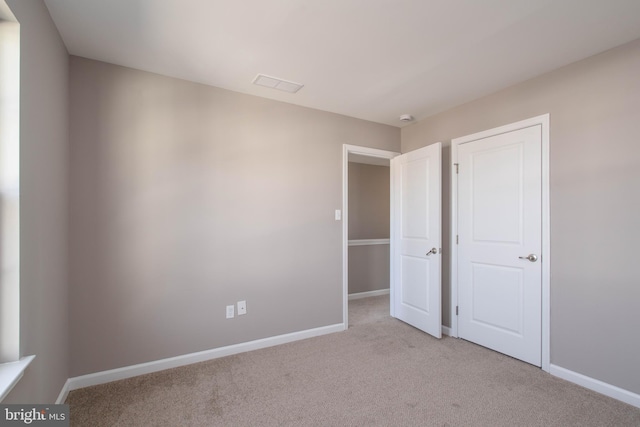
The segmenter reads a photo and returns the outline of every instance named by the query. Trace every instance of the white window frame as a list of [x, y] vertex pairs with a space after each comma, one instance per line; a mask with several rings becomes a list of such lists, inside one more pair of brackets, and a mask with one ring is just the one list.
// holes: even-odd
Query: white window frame
[[19, 191], [19, 131], [20, 123], [19, 116], [20, 94], [20, 28], [17, 20], [4, 0], [0, 0], [0, 66], [4, 67], [0, 72], [0, 90], [2, 94], [0, 108], [0, 197], [2, 201], [0, 208], [0, 244], [2, 248], [0, 261], [0, 403], [4, 399], [18, 382], [35, 356], [20, 357], [20, 274]]

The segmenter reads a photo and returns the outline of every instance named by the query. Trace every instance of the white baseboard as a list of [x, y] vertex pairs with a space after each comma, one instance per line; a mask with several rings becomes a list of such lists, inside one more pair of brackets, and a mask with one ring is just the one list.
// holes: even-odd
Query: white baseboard
[[115, 369], [69, 378], [59, 396], [59, 400], [64, 396], [65, 400], [69, 391], [119, 380], [191, 364], [273, 346], [332, 333], [344, 331], [346, 326], [342, 323], [323, 327], [276, 336], [228, 346], [174, 357]]
[[70, 390], [70, 379], [67, 379], [58, 397], [55, 402], [57, 404], [63, 404], [67, 398], [68, 395]]
[[385, 295], [390, 293], [390, 289], [381, 289], [383, 290], [379, 290], [363, 292], [350, 294], [348, 296], [348, 300], [354, 300], [359, 299], [376, 296]]
[[[65, 383], [55, 403], [59, 404], [64, 403], [70, 391], [82, 388], [137, 376], [227, 356], [278, 345], [337, 332], [345, 331], [345, 325], [341, 323], [323, 327], [261, 339], [233, 345], [135, 365], [69, 378]], [[550, 369], [550, 374], [634, 406], [640, 408], [640, 395], [570, 370], [551, 364]], [[349, 299], [364, 298], [368, 296], [383, 295], [389, 292], [389, 289], [349, 295]], [[450, 336], [451, 329], [443, 324], [442, 329], [442, 334]]]
[[550, 374], [568, 381], [577, 384], [594, 391], [621, 401], [636, 407], [640, 408], [640, 395], [618, 387], [567, 369], [551, 364], [550, 367]]

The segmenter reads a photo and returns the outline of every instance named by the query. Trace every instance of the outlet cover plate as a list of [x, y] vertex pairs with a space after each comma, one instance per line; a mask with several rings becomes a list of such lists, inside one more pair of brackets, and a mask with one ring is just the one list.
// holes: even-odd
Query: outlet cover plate
[[247, 313], [246, 302], [245, 300], [241, 301], [238, 301], [237, 304], [237, 309], [238, 315], [243, 315]]
[[234, 317], [234, 305], [227, 305], [226, 308], [226, 318], [229, 319]]

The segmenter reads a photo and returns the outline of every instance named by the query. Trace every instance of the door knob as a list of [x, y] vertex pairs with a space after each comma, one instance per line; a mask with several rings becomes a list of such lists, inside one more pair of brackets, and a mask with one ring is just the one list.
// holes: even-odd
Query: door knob
[[538, 259], [537, 255], [533, 254], [531, 254], [527, 256], [520, 256], [519, 259], [525, 259], [530, 261], [531, 262], [536, 262]]
[[435, 247], [433, 248], [425, 254], [427, 255], [425, 256], [428, 256], [432, 254], [437, 254], [437, 250]]

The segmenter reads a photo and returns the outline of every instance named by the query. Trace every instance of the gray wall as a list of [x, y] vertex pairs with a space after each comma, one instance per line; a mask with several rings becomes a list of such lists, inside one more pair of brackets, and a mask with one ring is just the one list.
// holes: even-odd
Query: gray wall
[[[380, 239], [389, 238], [390, 228], [390, 167], [373, 165], [350, 162], [348, 171], [349, 213], [348, 217], [349, 225], [349, 239]], [[389, 267], [390, 263], [389, 254], [389, 244], [381, 245], [353, 246], [349, 247], [348, 270], [348, 290], [349, 294], [385, 289], [389, 289]]]
[[378, 239], [389, 238], [390, 228], [390, 168], [386, 166], [381, 166], [349, 162], [348, 169], [349, 212], [349, 239]]
[[3, 403], [45, 403], [54, 402], [69, 375], [68, 364], [67, 239], [68, 107], [68, 54], [41, 0], [6, 0], [21, 25], [20, 163], [21, 197], [20, 215], [21, 296], [20, 347], [21, 355], [35, 354], [36, 358], [20, 381]]
[[389, 289], [390, 283], [390, 248], [388, 243], [381, 245], [351, 246], [348, 249], [348, 293], [353, 294], [378, 290]]
[[[70, 62], [71, 216], [70, 228], [71, 290], [71, 376], [75, 376], [342, 322], [341, 222], [334, 220], [334, 210], [341, 208], [343, 143], [393, 150], [400, 149], [400, 129], [71, 56]], [[225, 320], [225, 306], [246, 299], [248, 315]]]
[[[551, 363], [640, 394], [640, 377], [637, 364], [640, 359], [640, 342], [637, 338], [640, 327], [640, 282], [636, 267], [637, 247], [640, 240], [640, 190], [640, 143], [640, 40], [638, 40], [438, 115], [402, 129], [402, 153], [439, 141], [445, 142], [444, 183], [449, 182], [450, 139], [550, 112], [551, 299]], [[450, 216], [447, 184], [444, 190], [443, 228], [445, 239], [445, 253], [449, 254], [447, 220]], [[450, 288], [447, 274], [444, 278], [446, 302]], [[445, 323], [450, 324], [449, 311], [445, 301]]]

